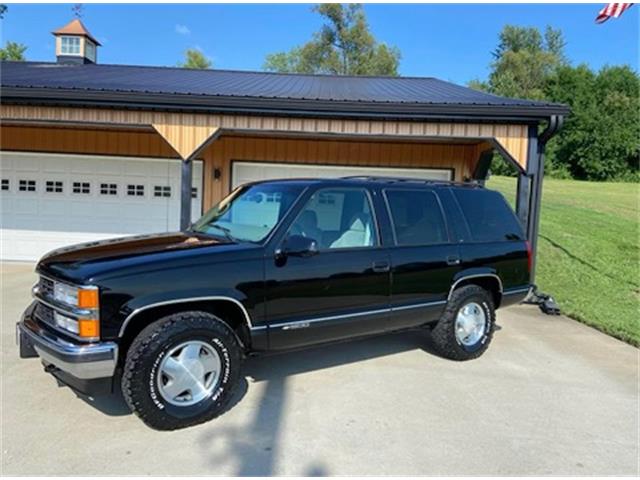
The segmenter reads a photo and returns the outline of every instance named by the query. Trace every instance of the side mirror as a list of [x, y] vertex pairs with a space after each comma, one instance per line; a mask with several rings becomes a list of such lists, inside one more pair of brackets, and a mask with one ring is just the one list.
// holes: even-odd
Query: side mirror
[[299, 235], [291, 235], [285, 240], [283, 248], [279, 252], [280, 256], [285, 256], [308, 257], [318, 254], [317, 240]]

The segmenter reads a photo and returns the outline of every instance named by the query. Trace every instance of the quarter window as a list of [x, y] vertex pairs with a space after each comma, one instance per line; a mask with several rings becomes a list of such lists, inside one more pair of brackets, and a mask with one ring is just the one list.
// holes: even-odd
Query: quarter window
[[154, 197], [170, 197], [171, 195], [171, 187], [169, 186], [160, 186], [156, 185], [155, 187], [154, 185]]
[[127, 195], [130, 196], [144, 196], [144, 185], [136, 185], [130, 184], [128, 185], [127, 186]]
[[453, 189], [454, 194], [464, 214], [473, 240], [477, 242], [489, 242], [509, 240], [524, 240], [524, 235], [520, 224], [504, 198], [499, 192], [483, 189]]
[[88, 182], [73, 182], [72, 191], [75, 194], [90, 194], [90, 183]]
[[448, 242], [448, 237], [441, 208], [435, 194], [431, 191], [409, 190], [387, 190], [385, 193], [389, 206], [397, 244], [402, 246], [413, 245], [434, 245]]
[[19, 186], [18, 190], [20, 191], [27, 192], [35, 192], [36, 190], [36, 181], [34, 180], [19, 180]]
[[113, 196], [117, 195], [117, 184], [113, 183], [101, 183], [100, 186], [100, 194], [103, 195], [108, 195]]
[[369, 198], [365, 191], [360, 189], [329, 189], [315, 192], [290, 228], [289, 235], [300, 235], [314, 239], [321, 249], [332, 249], [370, 247], [376, 244], [375, 224]]
[[63, 182], [61, 181], [46, 181], [45, 188], [46, 192], [51, 193], [62, 193], [63, 191]]

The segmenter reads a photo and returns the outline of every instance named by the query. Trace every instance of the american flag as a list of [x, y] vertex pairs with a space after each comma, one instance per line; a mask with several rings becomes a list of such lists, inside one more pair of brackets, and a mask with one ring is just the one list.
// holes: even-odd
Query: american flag
[[609, 3], [601, 10], [596, 18], [596, 23], [602, 23], [612, 17], [617, 18], [625, 11], [633, 5], [633, 3]]

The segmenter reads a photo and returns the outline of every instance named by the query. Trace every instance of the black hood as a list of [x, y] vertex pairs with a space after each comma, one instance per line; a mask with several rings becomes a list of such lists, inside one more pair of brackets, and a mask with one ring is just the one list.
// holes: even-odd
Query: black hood
[[89, 282], [96, 276], [115, 271], [123, 271], [130, 267], [138, 267], [151, 266], [159, 262], [187, 262], [214, 251], [227, 252], [257, 248], [255, 244], [237, 244], [221, 238], [193, 232], [176, 232], [118, 238], [84, 243], [57, 249], [45, 255], [39, 262], [36, 268], [38, 272], [77, 283]]

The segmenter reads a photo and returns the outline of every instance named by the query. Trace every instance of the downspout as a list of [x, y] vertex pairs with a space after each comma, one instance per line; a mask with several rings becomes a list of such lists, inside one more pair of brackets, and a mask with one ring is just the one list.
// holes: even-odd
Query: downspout
[[565, 118], [561, 115], [552, 115], [546, 128], [538, 135], [538, 146], [537, 150], [538, 160], [538, 165], [534, 179], [530, 202], [530, 216], [528, 228], [529, 240], [531, 246], [532, 252], [531, 283], [535, 283], [535, 279], [537, 260], [537, 251], [541, 204], [546, 144], [562, 127]]

